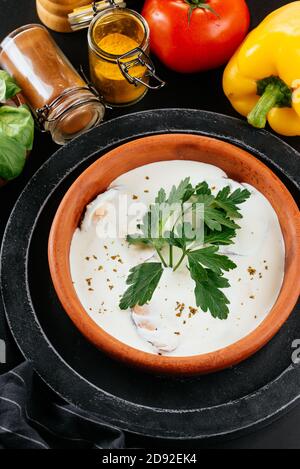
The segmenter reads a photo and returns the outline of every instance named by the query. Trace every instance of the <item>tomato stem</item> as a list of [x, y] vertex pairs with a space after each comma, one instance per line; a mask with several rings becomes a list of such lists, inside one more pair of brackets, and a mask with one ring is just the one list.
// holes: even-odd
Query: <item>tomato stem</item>
[[209, 0], [184, 0], [190, 7], [188, 13], [188, 22], [190, 25], [191, 18], [193, 13], [195, 9], [200, 8], [198, 9], [203, 9], [209, 11], [219, 18], [221, 16], [210, 6], [212, 5], [207, 4], [207, 1]]

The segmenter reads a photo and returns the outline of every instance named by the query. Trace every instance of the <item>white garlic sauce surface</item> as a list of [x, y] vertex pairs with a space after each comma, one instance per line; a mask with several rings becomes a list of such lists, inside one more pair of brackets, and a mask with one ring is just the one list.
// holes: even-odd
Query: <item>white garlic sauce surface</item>
[[[81, 227], [76, 229], [71, 245], [70, 256], [71, 274], [78, 297], [89, 316], [102, 328], [121, 342], [143, 351], [170, 356], [190, 356], [212, 352], [233, 344], [255, 330], [266, 317], [274, 305], [281, 290], [284, 275], [285, 251], [284, 241], [277, 215], [268, 200], [252, 186], [231, 181], [222, 170], [212, 165], [186, 160], [175, 160], [146, 165], [124, 174], [116, 179], [107, 190], [88, 206]], [[243, 219], [236, 221], [241, 227], [232, 245], [220, 247], [220, 253], [226, 254], [237, 265], [236, 269], [224, 274], [231, 286], [223, 291], [230, 301], [230, 313], [227, 320], [214, 319], [209, 312], [205, 313], [196, 306], [194, 291], [195, 285], [184, 263], [175, 273], [169, 267], [165, 270], [150, 303], [141, 309], [124, 311], [119, 308], [119, 300], [127, 288], [126, 281], [130, 268], [148, 260], [159, 261], [153, 248], [129, 246], [124, 232], [121, 238], [113, 237], [103, 238], [103, 221], [111, 216], [105, 210], [107, 201], [121, 209], [118, 195], [122, 194], [138, 208], [141, 202], [147, 208], [153, 201], [162, 186], [168, 195], [173, 185], [177, 185], [187, 176], [193, 185], [206, 181], [214, 194], [229, 185], [232, 191], [238, 188], [247, 188], [252, 196], [240, 206]], [[131, 217], [130, 234], [136, 233], [135, 227], [145, 212], [141, 207], [141, 212]]]

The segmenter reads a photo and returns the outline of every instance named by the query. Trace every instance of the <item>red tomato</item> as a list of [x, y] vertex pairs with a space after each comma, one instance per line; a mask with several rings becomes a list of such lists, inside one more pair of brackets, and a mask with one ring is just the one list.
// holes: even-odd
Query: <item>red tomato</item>
[[151, 49], [166, 66], [176, 71], [184, 73], [196, 72], [215, 68], [222, 65], [228, 61], [243, 40], [249, 28], [250, 20], [250, 14], [245, 0], [205, 0], [201, 2], [212, 8], [215, 13], [206, 9], [198, 8], [194, 9], [189, 20], [189, 9], [193, 0], [189, 0], [189, 4], [184, 0], [146, 0], [142, 13], [150, 26], [151, 44]]

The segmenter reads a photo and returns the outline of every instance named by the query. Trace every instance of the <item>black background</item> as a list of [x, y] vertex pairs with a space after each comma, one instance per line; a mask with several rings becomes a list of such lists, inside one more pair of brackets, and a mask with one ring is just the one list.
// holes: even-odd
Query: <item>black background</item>
[[[173, 107], [201, 109], [218, 112], [229, 115], [236, 116], [235, 112], [225, 98], [221, 87], [222, 70], [186, 76], [173, 73], [164, 68], [161, 64], [155, 61], [160, 76], [167, 81], [168, 86], [158, 92], [151, 92], [139, 103], [124, 110], [107, 111], [106, 120], [128, 113], [142, 110]], [[217, 445], [217, 447], [234, 448], [295, 448], [300, 449], [300, 407], [267, 428], [241, 439]], [[48, 135], [36, 133], [35, 146], [25, 170], [21, 177], [6, 187], [0, 190], [0, 240], [1, 240], [7, 219], [14, 204], [23, 187], [38, 168], [57, 148]], [[35, 10], [35, 0], [0, 0], [0, 39], [19, 26], [38, 21]], [[73, 34], [61, 34], [53, 33], [57, 42], [76, 67], [83, 65], [87, 71], [87, 54], [86, 31]], [[7, 346], [7, 361], [5, 365], [0, 364], [0, 373], [7, 371], [22, 361], [22, 357], [17, 348], [10, 334], [4, 318], [1, 303], [0, 306], [0, 339], [6, 340]], [[250, 8], [253, 27], [259, 23], [269, 12], [289, 2], [280, 0], [248, 0], [247, 2]], [[300, 138], [290, 138], [285, 140], [300, 151]], [[143, 2], [131, 0], [127, 3], [137, 9]], [[131, 446], [137, 443], [131, 436], [126, 443]], [[152, 443], [145, 441], [144, 446], [149, 447]]]

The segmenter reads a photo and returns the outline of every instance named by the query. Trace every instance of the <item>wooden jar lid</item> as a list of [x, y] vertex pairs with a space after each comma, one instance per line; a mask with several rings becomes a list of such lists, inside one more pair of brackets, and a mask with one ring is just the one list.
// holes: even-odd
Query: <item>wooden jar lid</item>
[[40, 19], [46, 26], [55, 31], [60, 32], [72, 32], [68, 19], [68, 14], [72, 12], [76, 8], [90, 4], [92, 0], [36, 0], [37, 12]]

